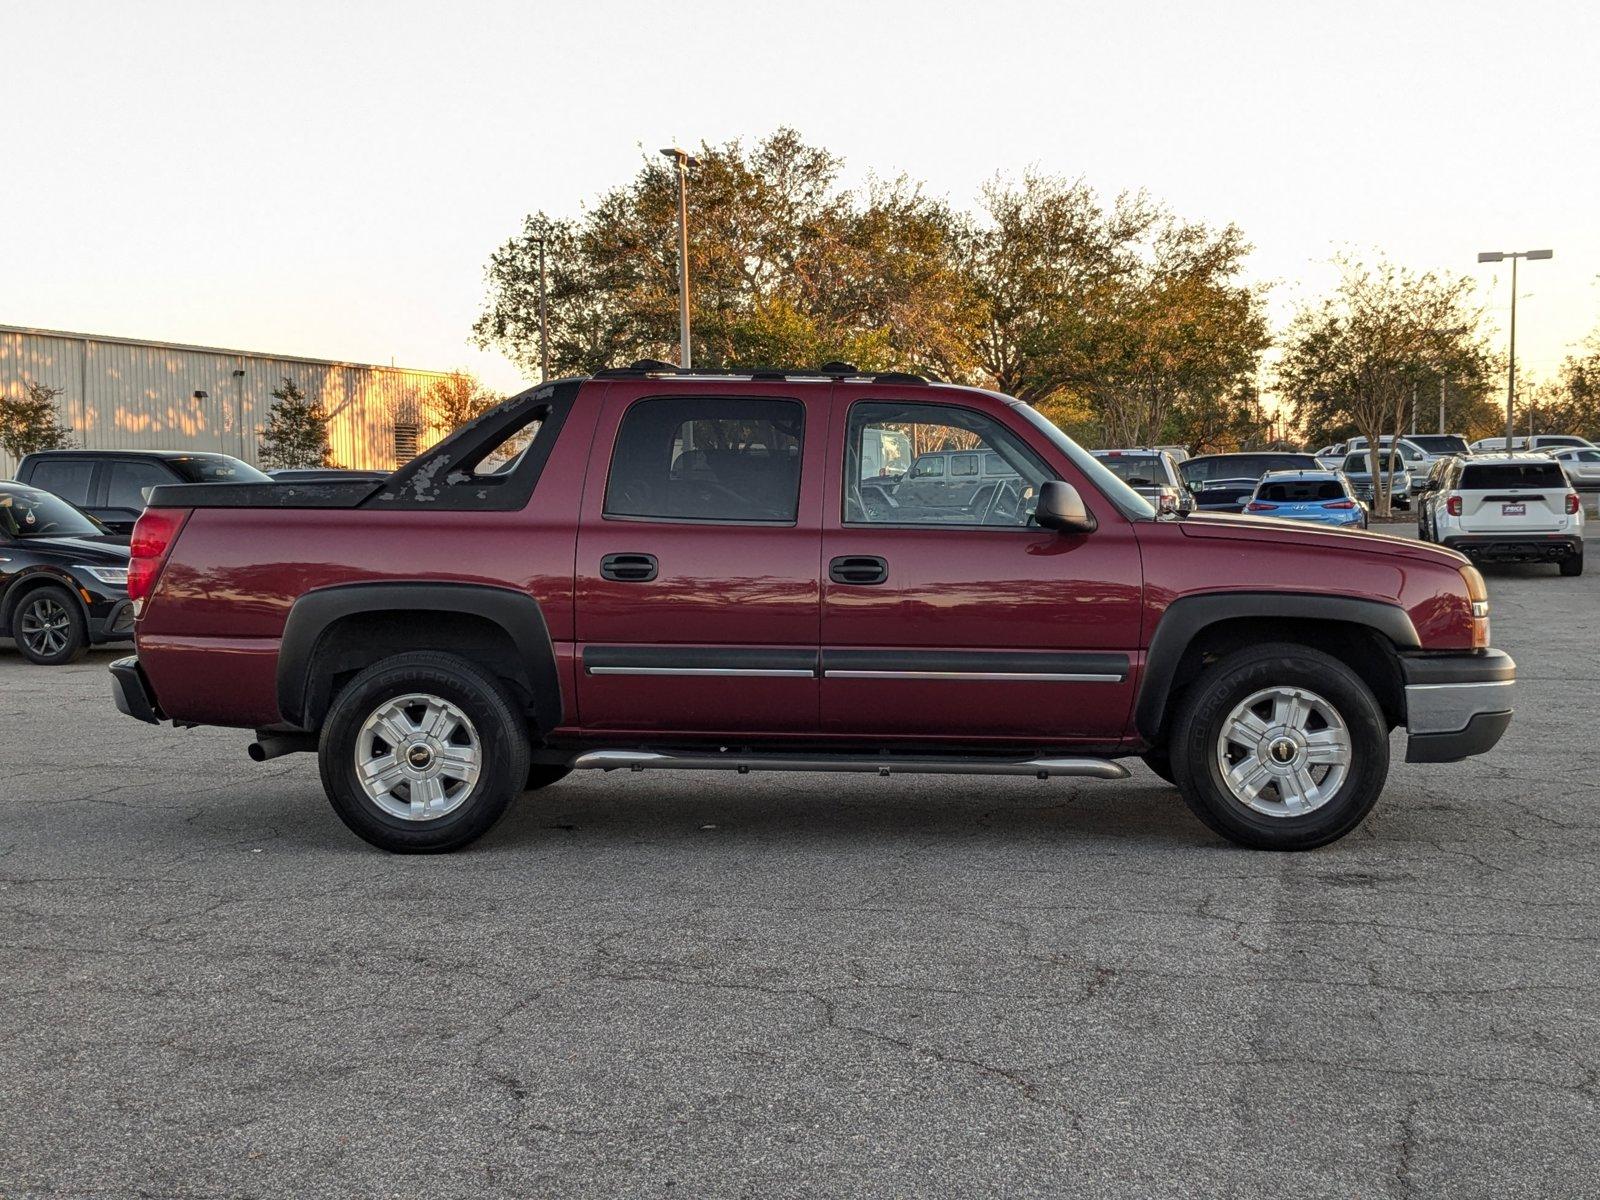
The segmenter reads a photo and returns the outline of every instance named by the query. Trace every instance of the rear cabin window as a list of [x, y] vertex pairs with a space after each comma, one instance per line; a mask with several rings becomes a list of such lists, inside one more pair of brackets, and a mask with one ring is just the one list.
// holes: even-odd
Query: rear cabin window
[[1565, 474], [1558, 462], [1551, 462], [1466, 464], [1459, 488], [1470, 490], [1503, 489], [1511, 488], [1564, 489], [1568, 486]]
[[624, 416], [616, 439], [603, 509], [607, 517], [718, 523], [794, 523], [797, 517], [805, 407], [797, 401], [686, 397], [637, 401]]
[[86, 506], [89, 502], [89, 491], [94, 469], [93, 460], [63, 459], [43, 460], [36, 463], [27, 482], [37, 488], [51, 493], [77, 506]]
[[1301, 503], [1345, 499], [1346, 495], [1343, 485], [1336, 480], [1274, 482], [1263, 484], [1259, 490], [1259, 499], [1270, 502], [1285, 503]]

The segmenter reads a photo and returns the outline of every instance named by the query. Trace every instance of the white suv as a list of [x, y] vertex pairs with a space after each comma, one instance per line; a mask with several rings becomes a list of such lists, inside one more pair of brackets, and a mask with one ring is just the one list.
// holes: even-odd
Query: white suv
[[1545, 454], [1501, 453], [1441, 463], [1427, 481], [1418, 525], [1423, 538], [1462, 552], [1475, 561], [1530, 561], [1558, 563], [1562, 575], [1581, 576], [1583, 566], [1582, 511], [1579, 497], [1560, 464]]

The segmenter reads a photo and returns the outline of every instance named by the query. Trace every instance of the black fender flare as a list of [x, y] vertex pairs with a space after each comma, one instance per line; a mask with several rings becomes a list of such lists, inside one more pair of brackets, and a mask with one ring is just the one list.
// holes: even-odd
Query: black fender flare
[[277, 702], [281, 716], [291, 726], [308, 729], [322, 715], [314, 711], [312, 671], [324, 633], [337, 621], [358, 614], [411, 611], [446, 612], [480, 617], [499, 627], [510, 638], [531, 693], [533, 722], [542, 736], [562, 723], [563, 704], [553, 645], [539, 602], [531, 595], [501, 586], [460, 583], [385, 581], [336, 585], [308, 592], [295, 600], [286, 622], [278, 656], [276, 683]]
[[1159, 737], [1173, 679], [1188, 647], [1205, 628], [1225, 621], [1242, 618], [1280, 619], [1333, 622], [1364, 627], [1386, 638], [1397, 651], [1420, 648], [1420, 640], [1408, 613], [1397, 604], [1359, 598], [1317, 594], [1262, 592], [1227, 592], [1182, 596], [1166, 607], [1150, 640], [1134, 712], [1136, 730], [1151, 743]]
[[65, 570], [45, 565], [27, 568], [17, 574], [6, 588], [0, 603], [0, 633], [9, 637], [9, 627], [16, 608], [24, 596], [42, 586], [59, 586], [69, 592], [87, 629], [90, 615], [79, 589], [81, 585]]

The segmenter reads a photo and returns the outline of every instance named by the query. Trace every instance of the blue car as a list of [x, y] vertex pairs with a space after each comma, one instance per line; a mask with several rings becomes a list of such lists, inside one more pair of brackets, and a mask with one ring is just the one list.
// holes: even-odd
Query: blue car
[[1311, 522], [1331, 526], [1365, 529], [1368, 523], [1367, 509], [1356, 495], [1349, 480], [1342, 472], [1323, 470], [1285, 470], [1269, 472], [1261, 479], [1244, 511], [1251, 514]]

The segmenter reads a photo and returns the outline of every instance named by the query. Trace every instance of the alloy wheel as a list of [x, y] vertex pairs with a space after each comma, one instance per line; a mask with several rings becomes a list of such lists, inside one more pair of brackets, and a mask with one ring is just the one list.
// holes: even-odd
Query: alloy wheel
[[365, 721], [356, 740], [355, 761], [357, 777], [366, 796], [388, 815], [407, 821], [430, 821], [452, 813], [468, 800], [485, 765], [483, 747], [476, 729], [462, 708], [438, 696], [424, 693], [409, 693], [382, 702]]
[[1224, 720], [1215, 745], [1216, 761], [1224, 786], [1235, 799], [1256, 812], [1276, 818], [1300, 817], [1318, 809], [1336, 794], [1349, 773], [1353, 759], [1351, 734], [1342, 716], [1327, 700], [1304, 687], [1280, 686], [1259, 690], [1236, 705]]
[[60, 602], [49, 596], [37, 598], [28, 605], [21, 616], [20, 627], [21, 636], [29, 649], [40, 657], [53, 657], [63, 652], [69, 644], [72, 631], [71, 614]]

